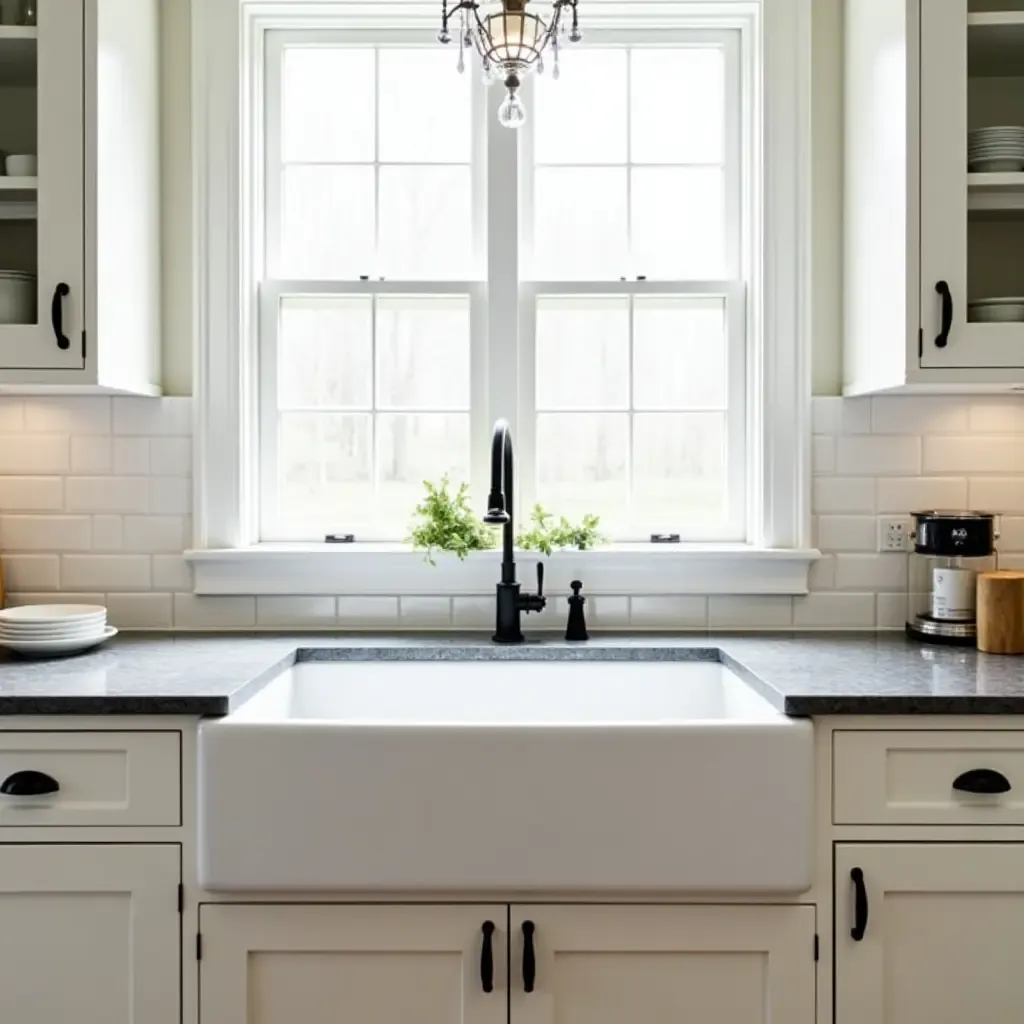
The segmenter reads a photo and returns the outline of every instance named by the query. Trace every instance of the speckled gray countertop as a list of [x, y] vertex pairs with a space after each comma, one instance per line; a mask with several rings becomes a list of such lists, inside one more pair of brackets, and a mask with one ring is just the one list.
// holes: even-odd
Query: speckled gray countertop
[[124, 634], [95, 652], [63, 660], [31, 661], [0, 653], [0, 714], [138, 714], [221, 715], [235, 709], [297, 657], [302, 660], [433, 659], [464, 660], [489, 659], [722, 660], [786, 713], [795, 716], [846, 714], [1024, 714], [1024, 658], [986, 656], [967, 650], [918, 646], [895, 634], [814, 634], [758, 635], [602, 636], [585, 645], [572, 645], [553, 639], [517, 648], [495, 648], [483, 634], [409, 634], [401, 636], [175, 634]]

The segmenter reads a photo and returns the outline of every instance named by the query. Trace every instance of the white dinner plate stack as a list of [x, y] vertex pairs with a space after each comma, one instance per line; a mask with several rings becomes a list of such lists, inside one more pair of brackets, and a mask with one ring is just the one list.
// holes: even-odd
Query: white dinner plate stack
[[993, 297], [969, 302], [967, 308], [968, 322], [985, 323], [1024, 323], [1024, 297]]
[[0, 324], [32, 323], [36, 318], [36, 277], [32, 273], [13, 270], [0, 270]]
[[968, 170], [973, 172], [990, 173], [1024, 171], [1024, 126], [993, 126], [974, 130], [968, 134]]
[[96, 646], [117, 633], [116, 629], [106, 624], [107, 610], [103, 606], [70, 605], [30, 605], [0, 610], [0, 645], [22, 654], [42, 657], [80, 652]]

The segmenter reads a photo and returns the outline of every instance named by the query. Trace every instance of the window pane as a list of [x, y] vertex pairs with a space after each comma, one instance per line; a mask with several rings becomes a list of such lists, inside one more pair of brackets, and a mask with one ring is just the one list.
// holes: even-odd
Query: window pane
[[636, 163], [720, 163], [724, 160], [725, 68], [723, 51], [717, 47], [692, 47], [672, 49], [640, 48], [631, 51], [631, 158]]
[[378, 505], [377, 514], [379, 521], [406, 526], [412, 519], [414, 508], [423, 496], [424, 480], [439, 481], [446, 473], [456, 485], [470, 480], [469, 415], [465, 413], [416, 415], [382, 414], [377, 419], [378, 440], [377, 445]]
[[629, 404], [629, 298], [595, 298], [564, 298], [542, 299], [538, 301], [536, 335], [536, 384], [537, 406], [539, 410], [604, 409], [627, 409]]
[[716, 298], [636, 298], [634, 310], [634, 407], [638, 409], [661, 410], [722, 409], [727, 406], [727, 342], [724, 300]]
[[626, 51], [621, 49], [569, 50], [563, 50], [562, 74], [557, 81], [549, 74], [535, 76], [535, 98], [533, 115], [535, 119], [535, 161], [542, 164], [625, 163], [627, 158], [627, 126]]
[[374, 124], [375, 89], [374, 51], [366, 48], [320, 47], [288, 47], [284, 52], [282, 75], [282, 115], [283, 153], [285, 162], [355, 162], [372, 161], [375, 155]]
[[470, 368], [470, 315], [468, 298], [419, 298], [379, 299], [377, 316], [377, 402], [379, 408], [456, 410], [469, 409]]
[[443, 163], [469, 163], [471, 156], [471, 74], [457, 74], [451, 49], [434, 48], [384, 49], [379, 52], [380, 160], [384, 162]]
[[722, 171], [716, 168], [634, 168], [632, 180], [632, 233], [634, 266], [638, 274], [654, 278], [719, 279], [725, 276], [725, 227]]
[[468, 278], [472, 272], [472, 200], [470, 167], [386, 166], [380, 169], [380, 240], [382, 273], [389, 278], [430, 280], [437, 279]]
[[595, 512], [607, 522], [624, 522], [628, 508], [629, 415], [624, 413], [602, 414], [542, 414], [537, 417], [537, 484], [538, 500], [557, 513], [572, 518]]
[[284, 174], [282, 224], [282, 274], [287, 277], [301, 279], [355, 279], [362, 275], [374, 273], [374, 171], [372, 167], [343, 167], [300, 166], [287, 168]]
[[617, 280], [628, 272], [626, 192], [627, 175], [625, 168], [538, 168], [535, 179], [534, 274], [540, 280], [559, 280], [588, 278]]
[[688, 414], [639, 414], [635, 416], [633, 431], [633, 522], [666, 527], [681, 523], [700, 525], [722, 523], [726, 510], [726, 415], [719, 413], [692, 413]]
[[372, 403], [372, 300], [368, 298], [289, 298], [282, 301], [280, 313], [279, 372], [279, 401], [281, 408], [308, 408], [320, 406], [368, 409]]
[[282, 515], [289, 521], [315, 524], [326, 531], [335, 524], [372, 521], [373, 491], [371, 465], [371, 416], [365, 415], [283, 413], [280, 417], [278, 492]]

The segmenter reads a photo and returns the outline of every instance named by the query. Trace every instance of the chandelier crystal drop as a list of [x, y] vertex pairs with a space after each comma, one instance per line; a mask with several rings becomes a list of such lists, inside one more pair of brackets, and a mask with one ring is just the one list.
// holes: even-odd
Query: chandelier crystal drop
[[510, 128], [519, 128], [526, 121], [526, 109], [519, 94], [523, 77], [535, 67], [540, 74], [544, 69], [543, 53], [550, 44], [553, 56], [553, 77], [559, 78], [559, 52], [564, 36], [570, 43], [579, 43], [583, 37], [579, 26], [577, 8], [579, 0], [552, 0], [548, 19], [527, 11], [528, 0], [462, 0], [456, 3], [442, 0], [442, 22], [437, 38], [440, 43], [450, 45], [457, 36], [459, 53], [457, 69], [461, 74], [465, 69], [465, 50], [472, 47], [478, 55], [485, 81], [501, 79], [508, 94], [499, 111], [499, 122]]

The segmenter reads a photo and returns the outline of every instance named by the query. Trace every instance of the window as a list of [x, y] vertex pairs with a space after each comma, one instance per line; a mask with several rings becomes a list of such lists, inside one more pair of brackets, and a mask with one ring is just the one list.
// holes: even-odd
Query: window
[[[272, 541], [318, 540], [340, 530], [363, 540], [402, 540], [426, 478], [465, 481], [482, 498], [488, 426], [499, 415], [513, 421], [524, 510], [537, 500], [561, 515], [597, 512], [615, 540], [647, 540], [651, 533], [677, 533], [688, 539], [741, 541], [745, 537], [745, 247], [740, 31], [681, 29], [656, 34], [605, 30], [563, 57], [562, 75], [531, 78], [525, 96], [533, 117], [514, 135], [492, 116], [501, 88], [488, 89], [476, 74], [457, 75], [451, 54], [422, 32], [348, 30], [269, 32], [265, 50], [265, 245], [260, 328], [260, 538]], [[488, 315], [489, 304], [518, 314]]]
[[[804, 592], [809, 562], [807, 316], [809, 0], [711, 0], [707, 3], [591, 0], [583, 46], [564, 52], [560, 79], [532, 74], [524, 84], [528, 123], [518, 134], [497, 124], [500, 86], [487, 90], [476, 69], [457, 75], [453, 50], [435, 44], [437, 4], [412, 0], [347, 0], [311, 5], [255, 0], [208, 0], [194, 16], [199, 365], [196, 587], [208, 593], [437, 592], [439, 573], [403, 589], [401, 572], [375, 584], [350, 579], [354, 559], [373, 552], [323, 548], [325, 534], [352, 533], [362, 545], [402, 545], [424, 479], [467, 480], [478, 504], [486, 493], [491, 423], [501, 415], [511, 420], [516, 444], [520, 517], [537, 501], [568, 517], [596, 511], [616, 544], [592, 564], [614, 566], [614, 593], [629, 592], [637, 559], [657, 559], [634, 576], [640, 592]], [[485, 592], [483, 576], [450, 576], [457, 592]], [[647, 547], [654, 533], [681, 536], [675, 552]], [[287, 575], [307, 556], [302, 584]], [[694, 573], [665, 575], [671, 560]]]

